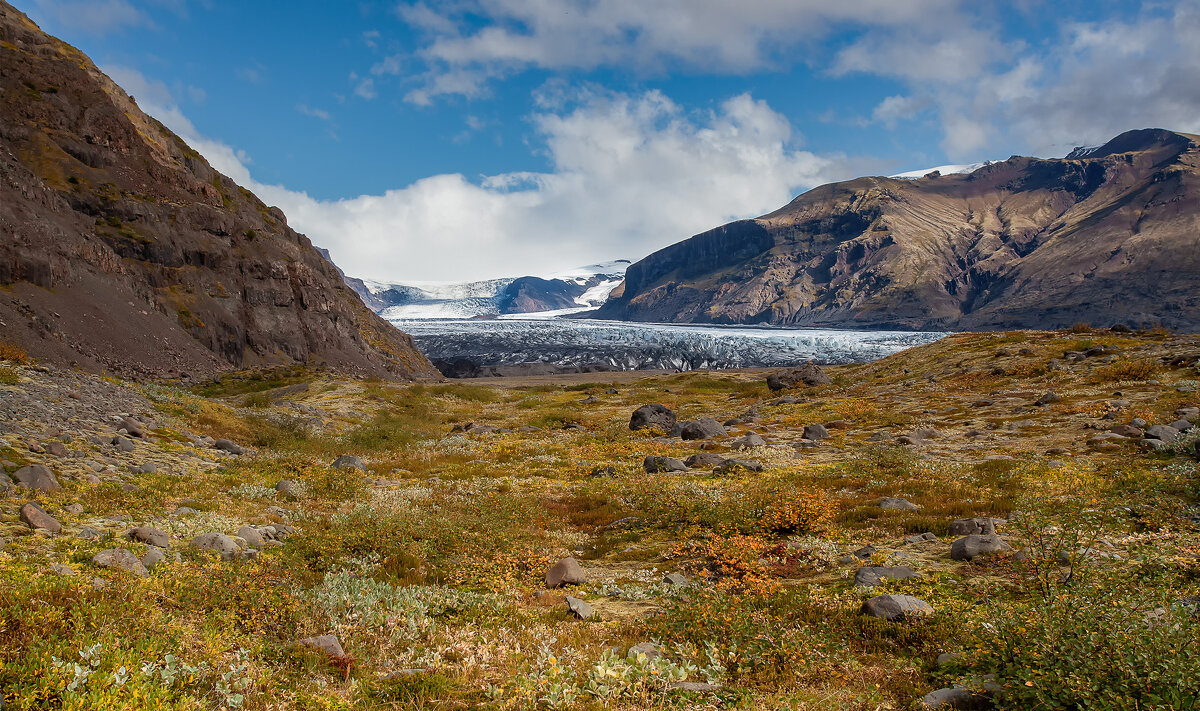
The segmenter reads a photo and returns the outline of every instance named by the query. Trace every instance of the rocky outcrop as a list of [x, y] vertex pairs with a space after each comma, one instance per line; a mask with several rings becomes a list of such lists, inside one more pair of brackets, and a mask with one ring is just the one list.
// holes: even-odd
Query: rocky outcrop
[[373, 314], [342, 281], [338, 270], [302, 235], [289, 228], [284, 214], [212, 168], [203, 157], [153, 118], [77, 49], [47, 35], [16, 9], [0, 0], [0, 287], [0, 315], [5, 337], [46, 361], [136, 376], [202, 375], [228, 369], [277, 364], [325, 365], [342, 372], [408, 378], [437, 375], [409, 338]]
[[1148, 128], [1123, 134], [1104, 146], [1053, 160], [1019, 157], [987, 165], [967, 175], [933, 175], [915, 180], [869, 177], [819, 187], [800, 196], [780, 210], [756, 219], [734, 222], [660, 250], [629, 267], [624, 287], [612, 294], [597, 316], [624, 320], [916, 329], [1061, 328], [1083, 321], [1098, 325], [1162, 325], [1195, 331], [1200, 322], [1200, 137]]

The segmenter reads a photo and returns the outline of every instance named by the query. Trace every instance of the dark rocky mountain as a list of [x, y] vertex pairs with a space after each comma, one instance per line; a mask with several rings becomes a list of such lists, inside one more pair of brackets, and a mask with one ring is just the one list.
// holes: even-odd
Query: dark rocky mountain
[[869, 177], [817, 187], [763, 218], [733, 222], [663, 249], [630, 266], [623, 284], [597, 313], [600, 317], [643, 321], [782, 324], [808, 326], [978, 330], [1012, 328], [1060, 328], [1078, 323], [1156, 325], [1200, 331], [1200, 137], [1156, 129], [1129, 131], [1098, 148], [1079, 149], [1063, 159], [1011, 158], [963, 175], [933, 175], [915, 180]]
[[289, 228], [284, 215], [212, 168], [197, 152], [147, 114], [80, 51], [48, 35], [10, 5], [0, 0], [0, 328], [4, 338], [49, 361], [136, 376], [202, 375], [235, 368], [297, 363], [327, 366], [343, 372], [407, 378], [437, 375], [409, 338], [368, 310], [306, 237]]

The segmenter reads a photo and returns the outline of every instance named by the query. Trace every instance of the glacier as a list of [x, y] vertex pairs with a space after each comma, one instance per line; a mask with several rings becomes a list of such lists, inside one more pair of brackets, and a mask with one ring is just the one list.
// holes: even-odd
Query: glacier
[[389, 319], [394, 325], [411, 335], [424, 353], [434, 362], [451, 362], [464, 359], [479, 365], [502, 366], [542, 362], [565, 368], [621, 370], [655, 369], [680, 370], [789, 366], [811, 361], [826, 364], [868, 362], [913, 346], [934, 342], [948, 334], [935, 332], [865, 331], [766, 327], [638, 323], [524, 314], [482, 319]]

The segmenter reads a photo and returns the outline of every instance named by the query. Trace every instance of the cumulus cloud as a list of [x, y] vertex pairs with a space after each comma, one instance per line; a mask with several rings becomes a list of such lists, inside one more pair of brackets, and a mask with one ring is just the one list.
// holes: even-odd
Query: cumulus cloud
[[807, 46], [842, 28], [926, 26], [936, 27], [953, 15], [954, 0], [855, 0], [833, 3], [822, 0], [745, 0], [736, 3], [719, 0], [608, 0], [598, 3], [591, 0], [468, 0], [456, 3], [404, 2], [398, 11], [402, 19], [426, 33], [428, 40], [418, 54], [429, 65], [421, 87], [410, 92], [407, 100], [427, 104], [439, 95], [458, 94], [469, 97], [485, 94], [487, 82], [530, 68], [557, 70], [588, 70], [608, 66], [653, 73], [676, 67], [721, 73], [740, 73], [776, 66], [799, 47]]
[[174, 102], [167, 87], [120, 66], [105, 70], [139, 99], [140, 106], [177, 132], [217, 168], [286, 212], [292, 225], [329, 250], [347, 274], [378, 279], [458, 280], [554, 271], [586, 263], [623, 257], [637, 259], [652, 251], [730, 220], [765, 213], [787, 202], [799, 190], [856, 172], [846, 157], [817, 155], [797, 148], [791, 123], [765, 103], [747, 94], [730, 97], [710, 112], [689, 112], [658, 91], [629, 95], [596, 89], [559, 89], [553, 109], [541, 109], [530, 118], [538, 141], [552, 164], [546, 172], [501, 173], [472, 180], [460, 174], [433, 175], [382, 194], [327, 201], [277, 185], [266, 185], [253, 180], [246, 155], [200, 134]]

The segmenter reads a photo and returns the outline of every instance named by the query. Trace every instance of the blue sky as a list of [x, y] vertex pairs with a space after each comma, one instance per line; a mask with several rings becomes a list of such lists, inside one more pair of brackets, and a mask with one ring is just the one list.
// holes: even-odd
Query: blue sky
[[152, 113], [204, 153], [214, 165], [284, 209], [293, 225], [330, 250], [347, 273], [378, 279], [448, 280], [547, 272], [593, 261], [640, 256], [728, 220], [762, 214], [823, 181], [1027, 154], [1060, 156], [1076, 145], [1102, 142], [1123, 130], [1153, 126], [1200, 132], [1200, 3], [1189, 2], [958, 2], [954, 0], [740, 0], [449, 0], [445, 2], [224, 2], [220, 0], [17, 0], [17, 5], [48, 31], [81, 48]]

